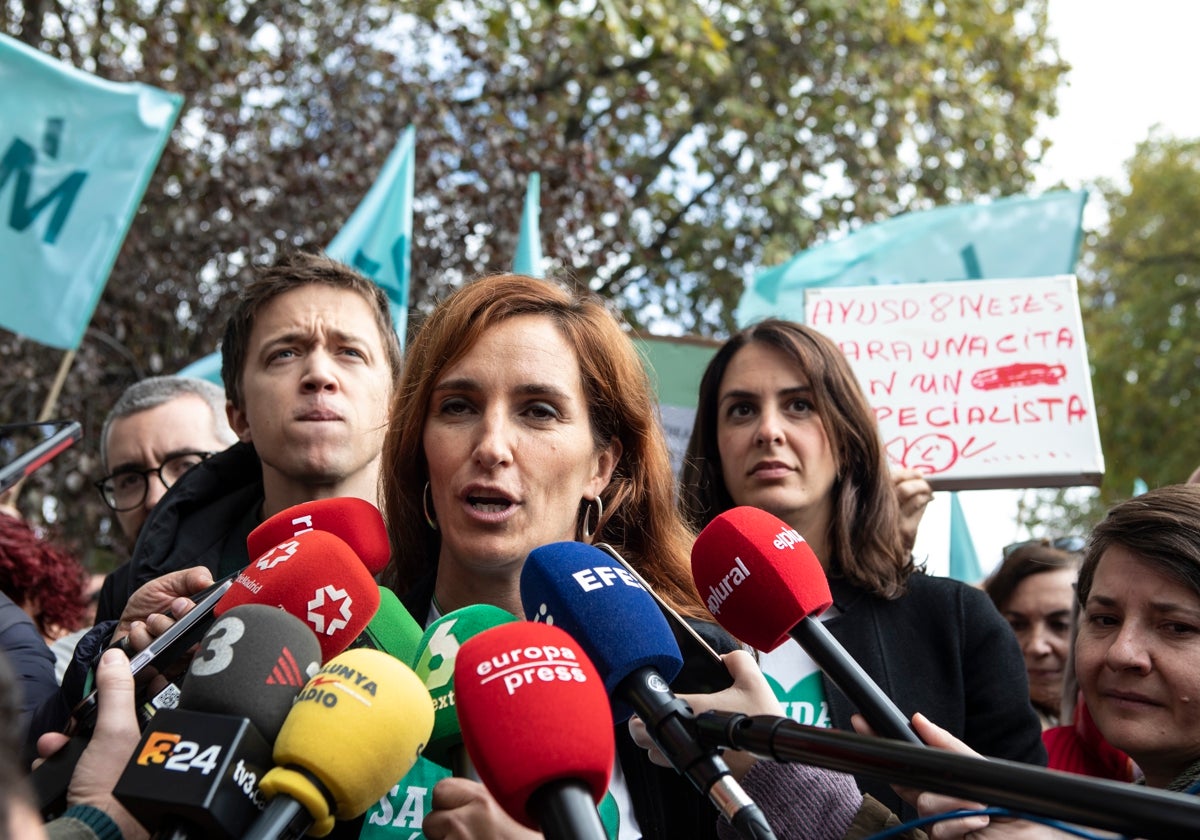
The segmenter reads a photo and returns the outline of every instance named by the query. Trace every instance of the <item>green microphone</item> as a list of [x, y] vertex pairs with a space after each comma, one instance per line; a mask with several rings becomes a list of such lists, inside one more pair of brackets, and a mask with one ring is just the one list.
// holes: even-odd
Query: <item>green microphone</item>
[[353, 648], [369, 648], [384, 652], [410, 667], [416, 655], [423, 632], [421, 627], [390, 588], [380, 586], [380, 603], [376, 612], [357, 639], [348, 647]]
[[465, 751], [456, 707], [454, 685], [454, 667], [461, 644], [490, 628], [516, 621], [516, 617], [507, 611], [491, 605], [477, 604], [458, 609], [445, 615], [430, 625], [418, 642], [412, 663], [413, 670], [422, 681], [434, 701], [434, 728], [422, 756], [452, 771], [454, 776], [479, 780]]

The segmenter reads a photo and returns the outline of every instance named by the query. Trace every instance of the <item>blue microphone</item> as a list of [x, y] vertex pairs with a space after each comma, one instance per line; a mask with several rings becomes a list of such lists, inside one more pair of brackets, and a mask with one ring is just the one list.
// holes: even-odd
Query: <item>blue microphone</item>
[[598, 670], [612, 703], [615, 724], [635, 713], [645, 722], [650, 736], [677, 771], [688, 778], [744, 838], [775, 838], [759, 807], [746, 795], [716, 751], [702, 747], [696, 736], [695, 715], [689, 705], [674, 694], [669, 685], [682, 668], [682, 657], [676, 640], [658, 605], [637, 578], [599, 549], [579, 542], [561, 542], [534, 549], [525, 561], [519, 588], [527, 619], [561, 627], [579, 643]]

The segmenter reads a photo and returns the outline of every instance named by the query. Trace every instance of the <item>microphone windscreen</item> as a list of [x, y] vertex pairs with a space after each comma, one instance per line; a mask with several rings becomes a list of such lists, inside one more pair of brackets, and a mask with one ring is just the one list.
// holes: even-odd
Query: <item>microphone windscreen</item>
[[321, 650], [315, 635], [304, 622], [280, 609], [260, 604], [246, 604], [226, 611], [205, 634], [183, 680], [179, 701], [180, 709], [249, 718], [268, 744], [275, 739], [299, 691], [321, 665]]
[[413, 661], [423, 630], [408, 610], [390, 588], [379, 586], [380, 601], [378, 609], [365, 628], [364, 632], [370, 647], [385, 652], [404, 663], [409, 663]]
[[254, 529], [247, 537], [248, 557], [257, 559], [275, 546], [309, 530], [319, 530], [334, 534], [347, 543], [373, 576], [382, 571], [390, 559], [390, 549], [387, 531], [381, 514], [376, 506], [365, 500], [352, 497], [338, 497], [309, 501], [290, 507], [270, 517]]
[[379, 608], [381, 590], [347, 543], [332, 534], [314, 530], [294, 536], [265, 553], [239, 573], [233, 585], [213, 611], [217, 618], [233, 607], [249, 603], [258, 603], [281, 608], [305, 622], [315, 634], [321, 646], [323, 662], [348, 648]]
[[[577, 639], [599, 672], [610, 696], [623, 679], [634, 671], [647, 666], [655, 669], [670, 683], [682, 669], [682, 656], [672, 631], [654, 599], [631, 574], [601, 550], [580, 542], [559, 542], [537, 548], [528, 555], [520, 579], [521, 598], [528, 619], [559, 627]], [[612, 699], [614, 721], [627, 720], [634, 710], [617, 698]]]
[[332, 820], [355, 818], [380, 799], [412, 767], [427, 741], [433, 725], [433, 706], [427, 691], [410, 668], [382, 651], [360, 648], [349, 650], [331, 660], [302, 688], [275, 742], [273, 756], [276, 766], [260, 781], [260, 788], [267, 796], [286, 794], [305, 804], [315, 823], [309, 834], [322, 837], [332, 827]]
[[527, 807], [530, 796], [551, 781], [572, 779], [584, 782], [597, 804], [605, 794], [613, 768], [615, 744], [607, 694], [595, 668], [577, 641], [559, 628], [530, 622], [514, 622], [487, 630], [463, 643], [455, 664], [455, 683], [465, 746], [475, 768], [490, 793], [511, 817], [531, 828], [539, 828]]
[[476, 604], [447, 613], [428, 627], [419, 641], [413, 660], [413, 669], [433, 698], [435, 713], [434, 728], [422, 756], [446, 767], [452, 767], [451, 750], [463, 742], [457, 710], [454, 680], [455, 662], [461, 646], [465, 641], [492, 627], [516, 621], [516, 617], [501, 608], [484, 604]]
[[800, 534], [776, 516], [757, 508], [742, 506], [718, 514], [701, 532], [693, 544], [691, 559], [695, 585], [710, 612], [724, 628], [741, 641], [759, 650], [771, 651], [788, 639], [790, 630], [807, 616], [818, 616], [833, 603], [825, 572], [808, 544]]

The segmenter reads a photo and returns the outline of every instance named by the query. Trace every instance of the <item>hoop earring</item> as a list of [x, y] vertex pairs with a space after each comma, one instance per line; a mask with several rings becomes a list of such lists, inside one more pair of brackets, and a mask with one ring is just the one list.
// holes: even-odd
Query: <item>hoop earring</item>
[[432, 501], [431, 486], [428, 480], [424, 486], [422, 493], [422, 507], [425, 520], [430, 528], [435, 531], [440, 530], [436, 520], [430, 513], [430, 509], [432, 505]]
[[[604, 511], [603, 503], [599, 494], [595, 499], [590, 502], [586, 500], [581, 528], [581, 532], [585, 542], [590, 543], [594, 535], [599, 529]], [[595, 530], [589, 530], [589, 523], [592, 506], [593, 501], [597, 512]]]

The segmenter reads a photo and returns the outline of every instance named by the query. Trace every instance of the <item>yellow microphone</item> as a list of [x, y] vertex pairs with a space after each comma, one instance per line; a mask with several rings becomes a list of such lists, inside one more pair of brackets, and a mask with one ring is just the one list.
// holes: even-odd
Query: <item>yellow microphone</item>
[[350, 649], [328, 661], [301, 690], [278, 735], [273, 752], [274, 767], [262, 778], [258, 789], [271, 800], [245, 839], [260, 840], [302, 836], [323, 837], [331, 831], [335, 820], [358, 817], [409, 771], [431, 736], [434, 719], [433, 701], [421, 680], [405, 664], [383, 652], [367, 648]]

